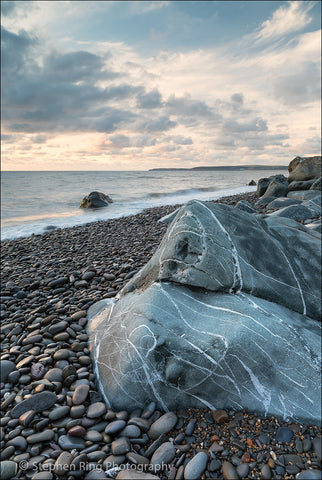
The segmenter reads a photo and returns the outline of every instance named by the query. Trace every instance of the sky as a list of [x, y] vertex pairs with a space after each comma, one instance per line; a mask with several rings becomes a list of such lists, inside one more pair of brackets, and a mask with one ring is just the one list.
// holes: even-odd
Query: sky
[[152, 168], [180, 167], [187, 168], [204, 165], [287, 165], [296, 156], [321, 155], [321, 1], [165, 1], [10, 1], [1, 1], [1, 170], [146, 170]]

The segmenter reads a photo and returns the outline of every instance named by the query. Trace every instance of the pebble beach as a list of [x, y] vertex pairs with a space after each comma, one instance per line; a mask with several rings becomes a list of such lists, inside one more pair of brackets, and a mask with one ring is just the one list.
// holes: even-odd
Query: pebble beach
[[[114, 411], [105, 404], [94, 375], [86, 331], [87, 311], [96, 301], [114, 297], [133, 275], [147, 263], [157, 248], [168, 225], [157, 220], [175, 211], [179, 204], [147, 209], [136, 215], [51, 231], [38, 235], [3, 241], [1, 247], [1, 474], [2, 480], [19, 479], [46, 480], [57, 479], [166, 479], [170, 480], [219, 479], [321, 479], [321, 428], [314, 425], [303, 425], [271, 417], [260, 417], [252, 412], [238, 411], [180, 409], [175, 412], [161, 412], [153, 401], [142, 410]], [[254, 192], [222, 198], [216, 202], [234, 205], [242, 199], [254, 205], [258, 198]]]

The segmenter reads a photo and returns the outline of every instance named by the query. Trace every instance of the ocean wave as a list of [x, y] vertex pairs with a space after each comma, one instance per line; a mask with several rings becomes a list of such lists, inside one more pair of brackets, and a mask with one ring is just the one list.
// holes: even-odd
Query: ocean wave
[[151, 198], [170, 197], [180, 195], [184, 195], [197, 194], [201, 192], [213, 192], [219, 190], [215, 187], [202, 187], [198, 188], [186, 189], [181, 189], [170, 192], [152, 192], [147, 195], [147, 197]]

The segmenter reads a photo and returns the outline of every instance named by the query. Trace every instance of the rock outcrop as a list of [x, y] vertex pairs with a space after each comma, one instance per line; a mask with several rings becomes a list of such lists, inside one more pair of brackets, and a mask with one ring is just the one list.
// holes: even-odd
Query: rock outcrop
[[113, 203], [113, 200], [108, 196], [101, 192], [94, 191], [85, 197], [83, 199], [80, 205], [81, 208], [100, 208], [108, 206], [111, 203]]
[[296, 181], [306, 181], [315, 178], [321, 177], [321, 156], [316, 156], [304, 158], [298, 156], [291, 161], [288, 167], [289, 175], [288, 180], [289, 182]]
[[182, 407], [202, 407], [249, 410], [307, 422], [319, 422], [320, 389], [320, 322], [321, 309], [320, 286], [320, 238], [318, 233], [310, 234], [305, 227], [295, 228], [293, 220], [270, 217], [264, 218], [224, 205], [192, 201], [178, 211], [156, 253], [148, 263], [124, 288], [115, 303], [100, 302], [89, 309], [89, 330], [92, 354], [101, 388], [107, 401], [115, 408], [138, 407], [154, 398], [164, 410]]

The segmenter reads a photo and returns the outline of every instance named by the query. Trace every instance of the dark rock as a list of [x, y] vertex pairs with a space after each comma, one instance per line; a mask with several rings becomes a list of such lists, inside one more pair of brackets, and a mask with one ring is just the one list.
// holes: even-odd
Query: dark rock
[[35, 394], [28, 398], [24, 400], [13, 408], [11, 412], [11, 418], [18, 418], [22, 415], [30, 410], [34, 410], [37, 413], [50, 408], [56, 403], [57, 397], [55, 393], [47, 391]]
[[290, 443], [294, 435], [293, 431], [287, 427], [279, 427], [276, 432], [276, 441], [280, 443]]
[[302, 181], [292, 181], [289, 185], [289, 191], [306, 190], [310, 189], [312, 185], [317, 181], [313, 179], [312, 180]]
[[175, 456], [175, 449], [172, 443], [170, 442], [165, 442], [156, 450], [152, 457], [149, 464], [156, 468], [158, 467], [159, 472], [162, 465], [168, 464], [172, 461]]
[[0, 476], [1, 480], [11, 480], [16, 474], [18, 470], [18, 466], [16, 462], [5, 460], [6, 461], [1, 461], [0, 466]]
[[162, 416], [152, 424], [148, 432], [148, 436], [152, 439], [154, 439], [158, 438], [161, 434], [165, 434], [167, 433], [174, 427], [178, 420], [176, 414], [173, 412], [168, 412]]
[[224, 462], [223, 467], [222, 465], [223, 477], [226, 480], [238, 480], [239, 478], [239, 476], [235, 468], [232, 464], [228, 462]]
[[322, 177], [319, 178], [314, 182], [310, 188], [310, 190], [317, 190], [321, 191], [322, 189]]
[[274, 180], [269, 184], [267, 189], [263, 196], [264, 197], [285, 197], [288, 192], [288, 186], [286, 178], [286, 183], [282, 183], [279, 181]]
[[321, 461], [322, 457], [322, 437], [315, 437], [312, 442], [313, 444], [313, 448], [314, 454], [315, 452], [317, 456]]
[[287, 185], [287, 180], [285, 176], [280, 174], [277, 175], [274, 175], [267, 178], [262, 178], [258, 180], [257, 187], [257, 194], [260, 198], [261, 197], [266, 193], [267, 189], [271, 182], [278, 182], [282, 184]]
[[7, 360], [1, 360], [0, 365], [0, 374], [1, 382], [6, 383], [8, 378], [8, 375], [16, 369], [16, 366], [14, 362]]
[[124, 420], [117, 420], [108, 424], [106, 428], [105, 429], [105, 433], [109, 435], [114, 435], [119, 432], [125, 427], [126, 423]]
[[229, 418], [227, 412], [224, 410], [218, 409], [216, 410], [211, 412], [213, 418], [216, 423], [221, 424], [227, 422]]
[[240, 200], [236, 205], [235, 208], [239, 208], [239, 209], [247, 212], [252, 214], [258, 212], [257, 208], [256, 208], [251, 204], [248, 202], [244, 200]]
[[85, 443], [83, 439], [75, 437], [68, 435], [63, 435], [58, 438], [58, 443], [60, 447], [64, 450], [72, 450], [74, 449], [79, 450], [83, 450], [85, 447]]
[[81, 208], [100, 208], [108, 206], [109, 204], [113, 202], [113, 200], [108, 196], [101, 192], [94, 191], [85, 197], [83, 199], [80, 205]]
[[89, 389], [90, 388], [89, 385], [84, 384], [82, 385], [78, 385], [75, 390], [72, 399], [72, 401], [74, 405], [80, 405], [84, 403], [88, 395]]
[[286, 207], [292, 205], [297, 205], [302, 203], [302, 201], [298, 199], [286, 197], [279, 197], [281, 198], [277, 198], [271, 202], [267, 204], [267, 210], [273, 209], [277, 209]]
[[246, 185], [251, 186], [256, 186], [256, 182], [253, 180], [252, 180]]

